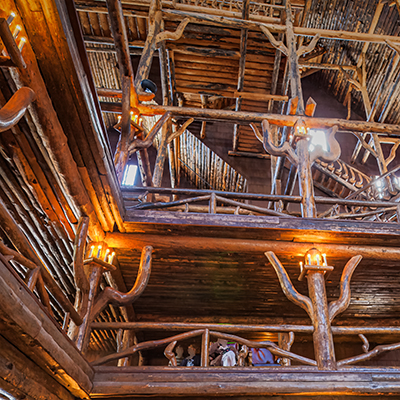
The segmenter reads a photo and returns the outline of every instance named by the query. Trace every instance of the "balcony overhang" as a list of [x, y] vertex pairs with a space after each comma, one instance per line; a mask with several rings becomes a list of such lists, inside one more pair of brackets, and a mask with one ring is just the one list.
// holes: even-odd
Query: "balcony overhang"
[[253, 367], [238, 368], [215, 367], [209, 368], [193, 367], [95, 367], [95, 377], [91, 398], [116, 397], [129, 397], [152, 396], [156, 395], [165, 397], [188, 396], [226, 396], [307, 395], [395, 395], [400, 393], [400, 369], [394, 368], [346, 368], [335, 371], [319, 371], [315, 368], [295, 367], [288, 368], [276, 367]]

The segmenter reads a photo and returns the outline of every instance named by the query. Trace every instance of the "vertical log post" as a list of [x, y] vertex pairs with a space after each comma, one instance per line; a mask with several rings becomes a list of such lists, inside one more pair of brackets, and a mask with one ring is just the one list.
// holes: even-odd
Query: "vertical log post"
[[[117, 0], [107, 0], [107, 5], [110, 22], [110, 26], [114, 41], [122, 83], [123, 97], [123, 108], [120, 144], [115, 159], [119, 181], [121, 182], [125, 166], [128, 159], [127, 145], [129, 144], [131, 129], [130, 123], [131, 117], [130, 115], [131, 107], [138, 107], [138, 98], [136, 88], [136, 82], [134, 85], [134, 76], [130, 56], [127, 33], [125, 25], [121, 2]], [[138, 162], [143, 184], [146, 186], [151, 186], [152, 177], [147, 149], [141, 149], [138, 154]], [[143, 78], [139, 79], [140, 84]], [[127, 110], [129, 104], [129, 110]]]
[[298, 169], [299, 191], [300, 196], [302, 197], [301, 206], [302, 218], [316, 218], [316, 210], [314, 194], [314, 190], [312, 174], [311, 169], [311, 163], [309, 147], [309, 143], [307, 137], [306, 137], [299, 140], [297, 144], [297, 153], [299, 160]]
[[[277, 274], [283, 291], [288, 299], [305, 310], [312, 321], [314, 327], [313, 340], [315, 356], [319, 370], [336, 370], [337, 366], [335, 356], [333, 337], [331, 329], [331, 320], [340, 312], [344, 311], [348, 306], [350, 294], [349, 289], [349, 284], [351, 275], [361, 258], [360, 256], [355, 257], [349, 261], [344, 270], [341, 282], [341, 294], [339, 299], [328, 306], [325, 287], [325, 274], [333, 270], [333, 267], [327, 265], [322, 260], [320, 252], [316, 249], [311, 249], [306, 254], [306, 264], [302, 268], [299, 280], [303, 280], [306, 276], [308, 283], [309, 297], [300, 294], [294, 287], [285, 269], [273, 252], [265, 252], [266, 256], [273, 266]], [[316, 258], [316, 254], [321, 258]]]
[[314, 328], [313, 337], [314, 351], [317, 364], [319, 369], [328, 370], [333, 370], [337, 369], [335, 355], [333, 339], [326, 295], [324, 271], [309, 271], [307, 278], [309, 296], [313, 306], [313, 312], [312, 319]]
[[[155, 165], [154, 170], [153, 180], [152, 182], [154, 187], [160, 187], [162, 182], [164, 167], [168, 149], [168, 138], [171, 133], [172, 124], [170, 118], [166, 123], [164, 123], [161, 129], [161, 133]], [[169, 93], [168, 88], [168, 70], [166, 49], [164, 40], [161, 44], [159, 50], [160, 74], [161, 79], [163, 100], [163, 105], [167, 106], [171, 105]], [[161, 25], [163, 28], [163, 21], [161, 21]]]
[[171, 125], [172, 123], [170, 118], [163, 125], [161, 129], [161, 134], [154, 170], [153, 180], [152, 182], [154, 187], [159, 187], [161, 186], [164, 168], [167, 152], [167, 143], [168, 137], [171, 131]]
[[[287, 333], [288, 332], [283, 332], [278, 334], [278, 343], [280, 348], [286, 351], [290, 351], [292, 345], [294, 341], [294, 334], [293, 332]], [[283, 357], [281, 363], [282, 366], [289, 366], [291, 365], [291, 361], [289, 358]]]
[[208, 367], [209, 363], [209, 346], [210, 340], [209, 329], [205, 329], [203, 334], [202, 337], [201, 359], [201, 366], [204, 367]]
[[160, 33], [162, 21], [161, 0], [152, 0], [149, 11], [149, 29], [137, 70], [135, 80], [134, 82], [137, 92], [141, 92], [141, 83], [143, 80], [148, 78], [157, 42], [157, 35]]
[[122, 94], [122, 107], [121, 128], [121, 132], [114, 157], [114, 162], [116, 173], [118, 180], [119, 184], [121, 185], [123, 178], [124, 172], [129, 156], [128, 151], [128, 147], [131, 137], [131, 117], [130, 113], [131, 109], [130, 99], [131, 95], [131, 77], [127, 76], [121, 76]]
[[91, 329], [90, 326], [91, 319], [91, 314], [96, 296], [98, 292], [101, 278], [104, 271], [115, 270], [115, 267], [107, 263], [99, 258], [89, 258], [84, 261], [86, 268], [90, 271], [89, 280], [89, 290], [87, 296], [87, 302], [85, 315], [83, 317], [83, 322], [79, 329], [78, 334], [75, 340], [75, 343], [78, 349], [84, 354], [86, 353], [89, 343]]
[[[302, 198], [301, 209], [303, 218], [312, 218], [316, 217], [316, 212], [313, 183], [311, 171], [311, 164], [308, 137], [303, 137], [297, 143], [297, 153], [299, 160], [298, 170], [299, 186], [299, 191]], [[297, 115], [304, 115], [305, 110], [301, 82], [295, 36], [293, 30], [292, 9], [290, 0], [286, 0], [286, 44], [288, 51], [289, 74], [291, 93], [292, 98], [297, 97], [298, 101], [297, 106]]]
[[[248, 34], [248, 29], [242, 27], [241, 31], [240, 46], [240, 54], [238, 78], [237, 91], [242, 93], [244, 85], [245, 68], [247, 48]], [[248, 20], [249, 16], [250, 0], [243, 0], [242, 17], [243, 20]], [[239, 139], [239, 125], [235, 123], [234, 127], [233, 144], [233, 151], [237, 150]], [[242, 98], [238, 97], [236, 100], [235, 111], [240, 111], [241, 109]]]
[[[200, 133], [200, 139], [204, 140], [206, 136], [206, 121], [202, 121], [202, 123]], [[200, 95], [201, 101], [201, 107], [203, 108], [207, 108], [208, 100], [208, 96], [202, 94]]]

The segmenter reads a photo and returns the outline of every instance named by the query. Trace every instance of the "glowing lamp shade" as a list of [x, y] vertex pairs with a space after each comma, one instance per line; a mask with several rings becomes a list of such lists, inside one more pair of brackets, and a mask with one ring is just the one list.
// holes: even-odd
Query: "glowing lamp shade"
[[311, 138], [310, 141], [309, 147], [310, 151], [314, 150], [316, 146], [320, 145], [324, 151], [328, 151], [328, 147], [326, 139], [326, 134], [324, 130], [312, 129], [308, 131], [308, 133]]
[[322, 254], [318, 249], [314, 248], [311, 248], [305, 255], [305, 265], [325, 266], [327, 265], [326, 254]]
[[308, 134], [309, 128], [307, 128], [303, 120], [300, 120], [296, 122], [295, 129], [295, 135], [298, 136], [305, 136]]

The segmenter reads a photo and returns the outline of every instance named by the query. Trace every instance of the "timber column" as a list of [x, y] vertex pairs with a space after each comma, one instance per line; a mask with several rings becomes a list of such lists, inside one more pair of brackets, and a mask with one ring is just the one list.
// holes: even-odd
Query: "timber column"
[[296, 146], [298, 159], [299, 160], [298, 165], [299, 193], [302, 198], [301, 203], [301, 210], [303, 218], [316, 218], [316, 211], [314, 191], [313, 181], [311, 169], [311, 162], [308, 136], [304, 136], [298, 141]]
[[309, 296], [313, 305], [313, 313], [312, 320], [314, 328], [313, 337], [313, 342], [316, 361], [319, 369], [328, 370], [333, 370], [337, 369], [336, 363], [334, 346], [326, 296], [324, 271], [313, 271], [308, 274], [307, 277]]
[[312, 248], [305, 254], [305, 265], [301, 269], [299, 280], [303, 280], [304, 276], [307, 278], [309, 296], [312, 306], [309, 311], [314, 328], [313, 337], [314, 352], [317, 363], [319, 369], [324, 370], [337, 370], [333, 338], [331, 327], [331, 320], [327, 300], [325, 284], [325, 275], [333, 270], [333, 266], [328, 266], [326, 262], [326, 257], [321, 254], [318, 249]]
[[[295, 136], [298, 133], [302, 134], [297, 143], [297, 153], [299, 161], [298, 166], [299, 192], [302, 198], [301, 209], [303, 218], [312, 218], [316, 217], [316, 211], [314, 195], [313, 182], [311, 171], [311, 162], [309, 148], [309, 138], [305, 132], [295, 132]], [[296, 46], [296, 41], [293, 29], [292, 13], [291, 0], [286, 0], [286, 43], [288, 55], [289, 73], [291, 93], [291, 97], [298, 99], [296, 114], [302, 116], [305, 111], [304, 102], [301, 84], [301, 78], [299, 68], [298, 56]]]

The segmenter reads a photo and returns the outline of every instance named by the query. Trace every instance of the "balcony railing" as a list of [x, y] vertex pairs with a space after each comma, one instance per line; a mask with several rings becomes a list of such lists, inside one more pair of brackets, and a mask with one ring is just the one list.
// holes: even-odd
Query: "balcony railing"
[[[285, 204], [299, 204], [302, 200], [300, 196], [273, 195], [189, 189], [141, 187], [126, 187], [123, 193], [127, 209], [131, 211], [152, 210], [156, 211], [165, 210], [178, 212], [220, 214], [249, 215], [264, 215], [285, 217], [289, 218], [300, 217], [300, 212], [288, 212]], [[330, 208], [318, 214], [318, 218], [333, 219], [347, 219], [384, 222], [400, 222], [400, 204], [396, 201], [387, 201], [375, 200], [368, 195], [365, 199], [339, 198], [316, 196], [315, 201], [317, 205], [330, 206]], [[162, 196], [162, 200], [158, 201], [146, 202], [146, 195], [151, 193]], [[250, 202], [270, 202], [272, 208], [247, 203]], [[180, 199], [169, 201], [167, 196], [181, 197]]]
[[[133, 355], [138, 352], [146, 350], [163, 348], [165, 357], [170, 361], [169, 366], [177, 366], [176, 356], [174, 350], [179, 343], [186, 342], [190, 339], [194, 341], [201, 337], [201, 367], [210, 367], [209, 359], [210, 345], [212, 340], [224, 339], [237, 344], [239, 348], [237, 359], [237, 366], [252, 366], [249, 356], [249, 348], [266, 348], [279, 359], [279, 366], [290, 366], [292, 361], [303, 366], [317, 366], [317, 361], [290, 351], [295, 339], [295, 334], [313, 334], [313, 326], [309, 325], [241, 325], [193, 323], [165, 323], [147, 322], [99, 323], [93, 322], [90, 327], [94, 330], [134, 330], [149, 331], [153, 330], [171, 332], [182, 332], [157, 340], [147, 341], [138, 343], [127, 349], [99, 358], [91, 364], [95, 366], [100, 365]], [[333, 336], [358, 336], [362, 344], [363, 353], [337, 361], [338, 368], [365, 362], [383, 353], [400, 349], [400, 343], [394, 343], [379, 345], [370, 350], [370, 343], [366, 336], [387, 335], [400, 335], [400, 327], [388, 327], [332, 326], [332, 332]], [[238, 335], [248, 336], [257, 332], [264, 332], [286, 335], [279, 345], [272, 341], [254, 341]]]

